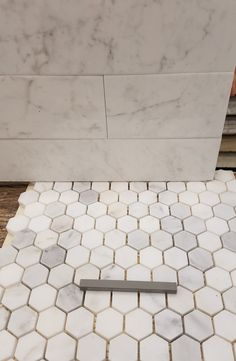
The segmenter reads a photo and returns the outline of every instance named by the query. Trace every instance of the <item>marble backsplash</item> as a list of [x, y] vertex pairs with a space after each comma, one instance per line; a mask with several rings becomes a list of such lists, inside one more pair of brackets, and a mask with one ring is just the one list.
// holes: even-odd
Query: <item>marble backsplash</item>
[[181, 0], [177, 1], [167, 0], [43, 0], [39, 1], [23, 0], [1, 0], [0, 5], [0, 181], [33, 180], [207, 180], [213, 177], [218, 153], [236, 57], [236, 45], [234, 36], [236, 13], [236, 4], [234, 0]]

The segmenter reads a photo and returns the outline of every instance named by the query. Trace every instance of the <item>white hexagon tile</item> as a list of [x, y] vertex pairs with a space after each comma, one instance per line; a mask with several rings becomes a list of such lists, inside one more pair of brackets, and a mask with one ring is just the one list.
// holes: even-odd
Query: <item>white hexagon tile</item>
[[[16, 216], [8, 221], [8, 240], [0, 250], [0, 361], [201, 361], [236, 361], [236, 181], [232, 172], [217, 171], [213, 182], [53, 182], [32, 184], [19, 198], [20, 207]], [[164, 281], [178, 281], [177, 295], [137, 293], [79, 291], [80, 278]]]

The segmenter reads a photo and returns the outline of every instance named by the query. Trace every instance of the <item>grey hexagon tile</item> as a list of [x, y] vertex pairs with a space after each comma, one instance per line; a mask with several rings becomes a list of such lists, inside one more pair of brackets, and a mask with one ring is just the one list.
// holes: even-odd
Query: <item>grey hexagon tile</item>
[[138, 341], [151, 334], [153, 330], [152, 325], [152, 318], [150, 314], [145, 311], [141, 309], [135, 309], [127, 314], [125, 317], [125, 329], [126, 333], [134, 338]]
[[105, 246], [100, 246], [98, 247], [93, 249], [91, 252], [90, 262], [96, 266], [100, 268], [102, 268], [112, 263], [113, 261], [113, 251], [109, 248]]
[[13, 263], [1, 268], [0, 269], [0, 286], [7, 287], [9, 287], [21, 281], [21, 280], [24, 270], [23, 268], [15, 263]]
[[148, 189], [156, 193], [160, 193], [164, 191], [167, 187], [166, 182], [148, 182]]
[[157, 194], [155, 192], [148, 190], [147, 191], [141, 192], [139, 194], [139, 201], [142, 203], [149, 205], [153, 204], [153, 203], [157, 202]]
[[227, 187], [229, 191], [236, 192], [236, 180], [234, 179], [231, 180], [227, 182]]
[[158, 313], [166, 307], [166, 302], [165, 295], [163, 294], [143, 293], [141, 291], [140, 296], [140, 301], [139, 299], [140, 304], [140, 308], [144, 309], [143, 310], [148, 312], [152, 314]]
[[41, 215], [31, 219], [29, 223], [28, 228], [37, 233], [45, 230], [49, 228], [52, 221], [51, 218], [48, 217], [44, 215]]
[[115, 250], [116, 249], [121, 247], [125, 244], [126, 240], [126, 234], [123, 232], [119, 230], [115, 229], [115, 230], [110, 231], [105, 234], [105, 245]]
[[160, 229], [160, 225], [158, 219], [152, 216], [146, 216], [142, 218], [141, 218], [139, 222], [139, 226], [141, 230], [148, 233], [152, 233]]
[[55, 182], [53, 187], [54, 189], [55, 190], [61, 193], [62, 192], [64, 192], [70, 190], [72, 187], [72, 182]]
[[207, 205], [211, 206], [215, 206], [216, 204], [220, 203], [220, 199], [219, 197], [216, 193], [209, 191], [205, 191], [199, 194], [200, 202]]
[[56, 302], [56, 305], [62, 310], [66, 312], [69, 312], [75, 309], [80, 306], [81, 306], [82, 302], [83, 295], [82, 291], [80, 291], [79, 287], [73, 284], [71, 284], [64, 287], [59, 290]]
[[22, 282], [27, 286], [31, 288], [37, 287], [38, 286], [44, 283], [46, 283], [49, 271], [48, 270], [46, 267], [40, 264], [36, 264], [29, 267], [25, 270], [23, 275]]
[[42, 337], [39, 333], [38, 333], [34, 331], [32, 332], [27, 334], [21, 337], [18, 341], [16, 349], [15, 354], [16, 359], [20, 361], [27, 361], [38, 360], [42, 358], [43, 358], [45, 348], [46, 344], [46, 339]]
[[186, 189], [185, 183], [183, 182], [179, 182], [169, 181], [171, 182], [167, 182], [167, 189], [174, 192], [179, 193], [184, 192]]
[[172, 205], [171, 205], [170, 209], [171, 215], [180, 219], [184, 219], [192, 215], [191, 214], [190, 206], [187, 205], [183, 203], [177, 203]]
[[195, 295], [196, 305], [198, 309], [212, 316], [214, 315], [223, 309], [223, 304], [221, 296], [221, 294], [217, 291], [209, 287], [204, 287], [195, 293]]
[[210, 268], [214, 266], [213, 261], [211, 253], [206, 250], [199, 247], [189, 252], [188, 256], [189, 260], [189, 264], [194, 267], [202, 271], [205, 271]]
[[90, 189], [91, 187], [91, 182], [74, 182], [73, 185], [73, 190], [77, 191], [78, 192], [82, 192]]
[[137, 230], [130, 232], [128, 235], [128, 245], [137, 250], [140, 250], [147, 247], [149, 244], [149, 235], [145, 232], [141, 230]]
[[97, 333], [107, 339], [110, 339], [116, 336], [122, 332], [123, 328], [123, 317], [120, 313], [115, 310], [111, 308], [109, 308], [97, 314], [96, 321], [96, 329], [95, 327], [96, 333]]
[[[158, 202], [151, 205], [150, 206], [150, 215], [151, 215], [159, 219], [161, 219], [169, 215], [169, 207], [162, 203]], [[175, 205], [171, 206], [174, 207], [174, 206]]]
[[29, 298], [30, 290], [25, 286], [19, 283], [19, 284], [13, 286], [6, 289], [2, 298], [2, 304], [10, 310], [14, 310], [18, 308], [27, 304]]
[[100, 194], [100, 202], [101, 202], [108, 205], [110, 204], [118, 201], [118, 193], [115, 193], [117, 192], [110, 190], [106, 190], [108, 191], [105, 191], [101, 193]]
[[0, 308], [0, 331], [1, 331], [6, 328], [6, 326], [8, 322], [10, 314], [10, 311], [8, 310], [3, 306], [1, 307]]
[[51, 269], [48, 279], [48, 283], [54, 287], [58, 289], [63, 287], [71, 283], [72, 283], [74, 274], [74, 269], [71, 267], [65, 264], [61, 264]]
[[134, 266], [133, 266], [128, 269], [126, 274], [127, 280], [148, 281], [151, 281], [151, 273], [150, 269], [142, 265], [138, 264]]
[[42, 254], [41, 260], [41, 264], [45, 265], [46, 267], [51, 268], [58, 266], [58, 265], [63, 263], [65, 259], [65, 250], [61, 247], [57, 245], [53, 245], [44, 250]]
[[66, 322], [65, 329], [70, 335], [76, 338], [80, 338], [89, 333], [93, 331], [94, 317], [93, 313], [82, 307], [81, 307], [77, 309], [69, 313], [68, 313]]
[[89, 259], [89, 251], [88, 249], [84, 247], [79, 245], [69, 249], [67, 252], [66, 258], [65, 262], [69, 265], [76, 268], [82, 266], [82, 265], [87, 263]]
[[236, 194], [235, 192], [227, 191], [225, 192], [220, 194], [220, 198], [222, 202], [231, 206], [235, 207], [236, 205]]
[[35, 311], [31, 308], [27, 306], [24, 306], [12, 312], [8, 325], [8, 330], [17, 337], [20, 337], [34, 330], [37, 320], [37, 312]]
[[140, 354], [141, 360], [146, 361], [154, 361], [158, 360], [165, 361], [169, 361], [169, 349], [168, 342], [163, 339], [157, 335], [153, 334], [140, 342]]
[[189, 232], [194, 234], [197, 235], [205, 231], [206, 229], [205, 222], [201, 219], [197, 217], [193, 216], [191, 216], [183, 221], [184, 225], [184, 229]]
[[231, 344], [225, 340], [220, 337], [216, 336], [212, 336], [212, 337], [205, 341], [202, 346], [203, 350], [204, 360], [207, 361], [225, 360], [230, 361], [234, 361], [234, 358]]
[[119, 266], [115, 264], [111, 264], [101, 270], [101, 279], [119, 280], [124, 280], [125, 278], [125, 273], [124, 269]]
[[167, 216], [161, 220], [161, 225], [162, 229], [172, 234], [174, 234], [182, 230], [182, 224], [180, 220], [180, 219], [177, 218], [172, 216]]
[[109, 182], [92, 182], [92, 189], [99, 193], [103, 192], [107, 190], [109, 190]]
[[[182, 269], [178, 272], [179, 282], [180, 285], [194, 292], [195, 291], [196, 291], [204, 286], [204, 282], [203, 273], [199, 270], [191, 266], [189, 266]], [[208, 271], [206, 272], [212, 272], [210, 271], [212, 270]]]
[[137, 221], [134, 217], [130, 216], [126, 215], [128, 216], [124, 216], [118, 219], [117, 224], [117, 228], [124, 232], [130, 232], [136, 229], [137, 229]]
[[93, 203], [88, 205], [87, 214], [95, 218], [97, 218], [106, 214], [107, 210], [107, 209], [106, 205], [99, 202], [95, 202]]
[[48, 190], [46, 191], [41, 193], [39, 199], [40, 202], [44, 204], [47, 204], [52, 203], [58, 200], [59, 196], [59, 193], [57, 191], [53, 190]]
[[103, 244], [103, 233], [99, 231], [94, 229], [83, 233], [82, 238], [82, 242], [81, 242], [83, 246], [89, 249], [92, 249]]
[[39, 312], [44, 310], [45, 309], [54, 305], [56, 298], [57, 293], [56, 289], [51, 286], [47, 284], [43, 284], [33, 289], [30, 296], [29, 301], [29, 305], [34, 309]]
[[1, 248], [0, 249], [0, 268], [5, 266], [9, 264], [14, 262], [16, 258], [17, 254], [17, 250], [11, 246], [10, 245], [8, 246], [4, 246]]
[[57, 217], [52, 221], [51, 228], [54, 231], [58, 233], [61, 233], [71, 229], [72, 228], [73, 220], [72, 218], [66, 215], [62, 215], [62, 216]]
[[200, 343], [185, 335], [183, 335], [171, 343], [172, 356], [172, 360], [175, 361], [191, 360], [192, 361], [202, 361], [200, 345]]
[[76, 269], [74, 282], [79, 285], [81, 277], [82, 278], [89, 278], [98, 279], [99, 277], [99, 269], [95, 266], [89, 263], [88, 263]]
[[169, 341], [175, 340], [174, 339], [178, 336], [180, 336], [183, 332], [183, 330], [181, 318], [178, 314], [168, 309], [166, 309], [155, 315], [155, 331], [156, 333]]
[[199, 246], [211, 252], [213, 252], [221, 248], [222, 246], [221, 241], [219, 236], [211, 232], [207, 231], [206, 231], [197, 236], [198, 240]]
[[215, 267], [205, 272], [206, 281], [207, 285], [221, 292], [225, 291], [226, 290], [232, 286], [232, 282], [230, 276], [228, 272], [218, 267]]
[[192, 206], [195, 204], [197, 204], [199, 202], [198, 195], [196, 193], [189, 191], [185, 191], [179, 194], [179, 201], [185, 204]]
[[67, 250], [78, 245], [80, 245], [81, 241], [81, 233], [73, 229], [71, 229], [69, 230], [64, 232], [60, 234], [58, 242], [58, 245]]
[[33, 217], [39, 216], [43, 214], [45, 210], [45, 205], [41, 203], [37, 202], [29, 204], [24, 208], [24, 215], [30, 218], [35, 218]]
[[137, 193], [132, 191], [133, 190], [128, 190], [121, 192], [119, 195], [119, 201], [123, 203], [128, 205], [133, 203], [137, 201]]
[[198, 310], [195, 310], [184, 316], [185, 333], [198, 341], [203, 341], [213, 335], [213, 327], [212, 323], [211, 318], [204, 313]]
[[[226, 187], [225, 183], [222, 182], [218, 180], [214, 180], [207, 182], [206, 185], [207, 190], [214, 192], [218, 194], [223, 192], [226, 191]], [[228, 182], [227, 185], [229, 184]]]
[[111, 182], [111, 190], [112, 190], [119, 193], [128, 190], [128, 182], [119, 182], [115, 181], [117, 182]]
[[[77, 201], [78, 201], [79, 195], [78, 193], [72, 190], [68, 190], [63, 192], [62, 192], [60, 196], [59, 201], [67, 205], [68, 205]], [[81, 194], [80, 197], [81, 199]]]
[[77, 358], [82, 361], [92, 360], [95, 361], [100, 361], [105, 359], [106, 351], [106, 342], [103, 338], [99, 336], [94, 333], [91, 333], [79, 339], [78, 343], [77, 354]]
[[66, 314], [62, 311], [60, 310], [56, 307], [52, 307], [39, 313], [39, 315], [36, 328], [38, 332], [47, 338], [49, 338], [63, 331], [66, 318]]
[[[136, 181], [134, 182], [130, 182], [130, 190], [132, 190], [138, 193], [142, 192], [146, 190], [147, 190], [147, 183], [145, 182], [140, 182]], [[150, 190], [152, 190], [151, 187]], [[149, 184], [150, 186], [150, 183]]]
[[220, 181], [222, 182], [226, 182], [231, 180], [235, 178], [234, 175], [233, 171], [217, 170], [215, 173], [215, 177], [214, 177], [215, 179]]
[[26, 229], [30, 221], [31, 220], [27, 217], [23, 215], [17, 215], [14, 217], [9, 219], [9, 220], [7, 224], [6, 228], [9, 233], [13, 235], [17, 232], [18, 232], [22, 231]]
[[225, 233], [229, 231], [229, 229], [228, 225], [226, 221], [222, 219], [217, 217], [214, 217], [206, 221], [206, 226], [208, 231], [212, 232], [220, 236]]
[[223, 293], [223, 297], [224, 303], [226, 309], [231, 312], [236, 313], [236, 287], [233, 287]]
[[75, 219], [73, 228], [79, 231], [80, 232], [84, 232], [89, 230], [93, 228], [95, 223], [95, 219], [87, 215], [83, 215]]
[[138, 298], [137, 293], [131, 292], [113, 292], [112, 297], [112, 307], [117, 310], [123, 314], [125, 314], [132, 310], [133, 310], [138, 307]]
[[[136, 203], [132, 203], [134, 204], [129, 205], [129, 215], [130, 215], [136, 218], [140, 218], [145, 216], [148, 215], [148, 206], [145, 204], [138, 202]], [[151, 205], [150, 207], [152, 207]], [[124, 213], [123, 215], [125, 215]]]
[[230, 231], [232, 231], [236, 232], [236, 217], [228, 221]]
[[164, 258], [165, 264], [166, 264], [172, 267], [177, 270], [178, 270], [188, 265], [188, 261], [187, 257], [186, 252], [183, 251], [176, 247], [172, 247], [164, 252]]
[[56, 202], [51, 203], [46, 206], [44, 213], [47, 216], [51, 218], [55, 218], [64, 214], [65, 214], [66, 206], [66, 205], [60, 202], [56, 201]]
[[87, 205], [95, 203], [98, 199], [98, 193], [96, 191], [92, 190], [86, 190], [88, 191], [81, 192], [79, 197], [79, 201], [83, 204]]
[[137, 360], [138, 350], [138, 345], [137, 341], [127, 335], [123, 334], [122, 334], [110, 340], [109, 349], [109, 359], [115, 361], [120, 361], [118, 360], [127, 361], [135, 361]]
[[18, 250], [28, 246], [32, 245], [36, 236], [36, 234], [32, 231], [28, 229], [26, 229], [19, 232], [15, 233], [13, 238], [11, 242], [11, 245], [17, 249], [19, 249]]
[[56, 244], [58, 239], [58, 234], [55, 232], [49, 229], [43, 231], [38, 233], [35, 240], [34, 245], [43, 250], [51, 246]]
[[37, 192], [41, 193], [49, 190], [53, 188], [54, 183], [52, 182], [36, 182], [33, 187]]
[[[197, 217], [203, 219], [203, 220], [211, 218], [213, 216], [212, 207], [208, 206], [209, 205], [201, 204], [202, 203], [194, 205], [193, 205], [191, 209], [192, 209], [192, 215]], [[217, 205], [216, 207], [218, 207]]]
[[234, 252], [236, 252], [236, 232], [234, 232], [230, 231], [222, 235], [221, 237], [223, 244], [224, 247]]
[[102, 232], [108, 232], [114, 229], [116, 224], [116, 219], [108, 215], [104, 215], [96, 219], [96, 229]]
[[84, 204], [77, 202], [70, 204], [66, 207], [66, 214], [71, 217], [74, 218], [81, 217], [79, 216], [85, 215], [86, 211], [86, 206]]
[[108, 215], [109, 215], [117, 219], [118, 218], [125, 216], [127, 213], [128, 206], [120, 202], [116, 202], [111, 204], [108, 206]]
[[197, 241], [196, 236], [189, 232], [185, 231], [182, 231], [174, 235], [174, 242], [175, 246], [187, 252], [196, 247], [197, 247]]
[[198, 193], [202, 192], [206, 190], [206, 187], [204, 182], [187, 182], [187, 190], [192, 191], [190, 192]]
[[64, 361], [73, 360], [74, 358], [75, 353], [76, 349], [76, 342], [73, 338], [66, 334], [66, 333], [63, 332], [53, 337], [48, 340], [47, 347], [45, 355], [48, 360], [53, 361], [59, 361], [57, 360]]
[[2, 330], [4, 331], [0, 331], [0, 344], [5, 346], [2, 348], [1, 349], [1, 360], [7, 360], [13, 356], [15, 348], [16, 342], [16, 338], [6, 330]]
[[231, 342], [234, 342], [236, 338], [236, 331], [235, 327], [232, 326], [235, 325], [236, 319], [236, 315], [226, 310], [223, 310], [215, 316], [214, 317], [213, 322], [214, 320], [215, 332], [217, 335], [222, 337]]
[[110, 305], [110, 303], [111, 293], [106, 291], [102, 292], [96, 291], [87, 291], [85, 295], [84, 304], [84, 306], [90, 310], [92, 312], [97, 313], [109, 307]]
[[33, 190], [28, 190], [25, 192], [21, 193], [21, 194], [18, 200], [19, 204], [23, 206], [27, 206], [29, 204], [33, 203], [37, 201], [39, 197], [39, 193]]
[[166, 265], [162, 265], [156, 268], [152, 271], [153, 281], [168, 282], [177, 282], [177, 274], [176, 270], [173, 269]]
[[173, 204], [178, 202], [178, 197], [176, 193], [169, 191], [164, 191], [159, 194], [159, 201], [164, 204], [168, 206], [172, 205]]
[[172, 247], [173, 246], [173, 242], [172, 235], [165, 231], [161, 230], [160, 230], [151, 234], [151, 245], [156, 248], [163, 251]]
[[174, 311], [175, 311], [183, 315], [189, 312], [194, 309], [194, 301], [192, 292], [180, 286], [178, 286], [177, 290], [177, 294], [168, 294], [168, 307]]
[[149, 247], [140, 251], [140, 263], [147, 267], [151, 269], [156, 267], [162, 264], [163, 263], [162, 252], [159, 250], [153, 247]]
[[135, 250], [128, 246], [126, 246], [119, 248], [115, 253], [115, 260], [116, 264], [117, 264], [124, 268], [128, 268], [137, 263], [137, 253]]
[[233, 218], [236, 215], [233, 207], [222, 203], [217, 205], [213, 208], [215, 216], [216, 216], [225, 220], [229, 220]]
[[214, 253], [214, 257], [215, 265], [224, 269], [228, 271], [231, 271], [236, 268], [236, 257], [235, 252], [233, 252], [227, 249], [220, 249]]
[[16, 263], [25, 268], [34, 264], [38, 263], [42, 253], [42, 251], [38, 248], [34, 246], [29, 246], [19, 250], [18, 254], [16, 258]]

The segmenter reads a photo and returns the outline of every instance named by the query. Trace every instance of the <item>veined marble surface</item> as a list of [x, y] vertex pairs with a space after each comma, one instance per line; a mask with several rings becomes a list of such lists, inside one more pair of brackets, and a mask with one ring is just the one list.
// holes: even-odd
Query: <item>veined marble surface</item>
[[169, 0], [128, 0], [124, 1], [114, 0], [44, 0], [37, 1], [26, 0], [0, 0], [0, 74], [52, 74], [56, 75], [101, 74], [173, 73], [183, 72], [232, 71], [235, 65], [235, 54], [236, 48], [233, 34], [235, 29], [236, 7], [235, 0], [181, 0], [177, 1]]
[[108, 124], [108, 136], [111, 138], [176, 138], [221, 137], [228, 102], [230, 86], [232, 81], [232, 73], [200, 73], [198, 74], [142, 75], [120, 76], [105, 76], [106, 109]]
[[106, 125], [103, 79], [100, 75], [91, 77], [87, 76], [79, 77], [73, 76], [54, 76], [50, 77], [46, 76], [27, 76], [22, 77], [14, 76], [1, 76], [0, 81], [0, 138], [89, 138], [106, 138], [107, 134]]
[[[0, 140], [0, 180], [5, 181], [29, 181], [37, 179], [43, 181], [56, 179], [60, 181], [67, 180], [75, 180], [86, 181], [93, 180], [100, 181], [113, 180], [117, 181], [130, 179], [134, 181], [149, 180], [155, 181], [160, 180], [205, 180], [213, 178], [221, 138], [204, 139], [163, 139], [155, 140], [151, 139], [143, 140], [139, 139], [103, 140]], [[7, 153], [7, 157], [2, 155]]]

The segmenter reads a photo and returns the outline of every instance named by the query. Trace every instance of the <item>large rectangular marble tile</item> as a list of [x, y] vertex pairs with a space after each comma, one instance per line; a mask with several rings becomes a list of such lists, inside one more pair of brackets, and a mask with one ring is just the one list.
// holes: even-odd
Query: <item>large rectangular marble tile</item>
[[213, 177], [221, 138], [209, 139], [192, 139], [132, 140], [0, 140], [0, 181], [7, 181], [60, 180], [78, 180], [82, 181], [95, 180], [99, 181], [112, 180], [131, 180], [135, 181], [148, 180], [207, 180]]
[[106, 125], [103, 80], [102, 76], [83, 76], [81, 77], [75, 76], [0, 76], [0, 137], [5, 138], [106, 138], [107, 134]]
[[110, 138], [184, 138], [207, 137], [217, 137], [221, 136], [227, 109], [229, 94], [233, 76], [233, 73], [200, 73], [194, 74], [143, 75], [117, 76], [105, 76], [105, 87], [108, 128], [108, 134]]
[[13, 1], [1, 0], [0, 7], [0, 74], [122, 74], [213, 71], [232, 71], [235, 65], [235, 29], [236, 7], [235, 0], [182, 0], [178, 1], [130, 0], [123, 1], [115, 0], [53, 0], [43, 1], [21, 0]]

